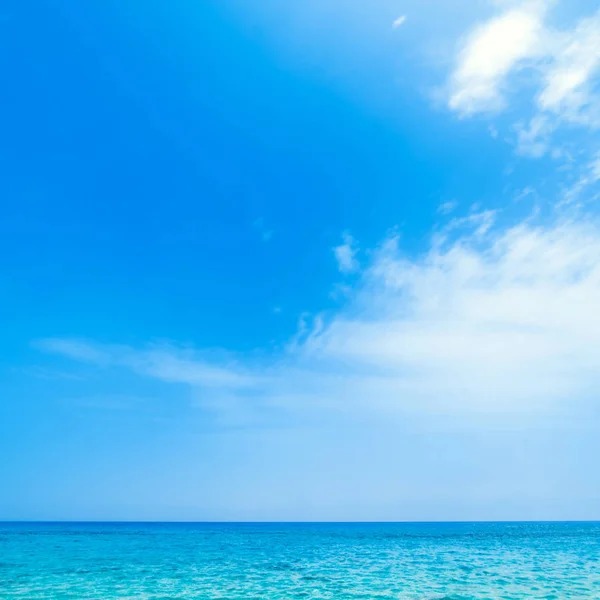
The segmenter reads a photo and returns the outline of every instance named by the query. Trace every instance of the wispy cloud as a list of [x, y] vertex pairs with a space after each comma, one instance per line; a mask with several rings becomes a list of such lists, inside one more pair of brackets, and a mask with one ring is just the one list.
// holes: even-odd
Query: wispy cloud
[[567, 408], [600, 385], [600, 322], [596, 316], [600, 300], [600, 229], [597, 224], [563, 217], [545, 225], [524, 221], [504, 230], [493, 229], [489, 215], [468, 217], [461, 225], [471, 230], [434, 243], [426, 254], [413, 258], [404, 256], [398, 238], [390, 237], [376, 252], [348, 306], [341, 312], [314, 320], [304, 319], [295, 341], [282, 353], [256, 363], [245, 357], [219, 358], [170, 345], [135, 348], [61, 339], [38, 341], [38, 348], [105, 368], [124, 368], [162, 381], [187, 384], [217, 411], [232, 412], [231, 419], [272, 410], [317, 413], [334, 410], [344, 414], [405, 412], [427, 414], [442, 412], [469, 415], [491, 413], [522, 414]]
[[[583, 164], [579, 171], [578, 176], [574, 183], [565, 190], [560, 205], [585, 205], [597, 201], [600, 196], [597, 188], [600, 181], [600, 152], [597, 152], [591, 160]], [[584, 192], [588, 192], [586, 196], [583, 196]]]
[[45, 352], [62, 355], [70, 359], [104, 368], [118, 367], [129, 369], [139, 374], [156, 378], [166, 382], [181, 383], [202, 387], [235, 389], [251, 387], [262, 379], [253, 375], [230, 359], [217, 361], [204, 358], [191, 349], [178, 347], [168, 344], [150, 344], [143, 349], [135, 349], [128, 346], [100, 344], [87, 340], [63, 338], [49, 338], [36, 341], [34, 346]]
[[593, 16], [580, 20], [573, 30], [565, 32], [558, 36], [551, 63], [544, 73], [544, 83], [543, 88], [537, 99], [538, 107], [544, 111], [549, 111], [575, 122], [580, 121], [586, 124], [600, 124], [600, 99], [592, 93], [592, 82], [600, 70], [600, 11]]
[[357, 250], [356, 243], [353, 237], [348, 233], [343, 233], [343, 243], [333, 249], [335, 257], [337, 261], [339, 270], [343, 273], [350, 273], [357, 270], [359, 266], [356, 256]]
[[472, 212], [466, 216], [452, 219], [446, 226], [442, 233], [442, 239], [447, 239], [447, 236], [457, 229], [463, 229], [466, 227], [472, 230], [474, 238], [481, 238], [487, 234], [493, 226], [497, 215], [497, 211], [491, 210], [476, 212]]

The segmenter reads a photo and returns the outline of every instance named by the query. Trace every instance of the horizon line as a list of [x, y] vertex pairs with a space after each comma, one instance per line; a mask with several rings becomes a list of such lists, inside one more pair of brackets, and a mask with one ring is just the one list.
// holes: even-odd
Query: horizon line
[[125, 520], [121, 519], [113, 520], [80, 520], [48, 519], [42, 520], [0, 519], [0, 524], [161, 524], [214, 525], [317, 525], [337, 525], [365, 525], [369, 524], [378, 525], [417, 525], [470, 524], [587, 524], [600, 523], [600, 519], [553, 519], [533, 520], [529, 519], [483, 520], [442, 520], [372, 521], [337, 521], [315, 520], [308, 521], [296, 520], [284, 520], [280, 521], [272, 520], [241, 521], [217, 520]]

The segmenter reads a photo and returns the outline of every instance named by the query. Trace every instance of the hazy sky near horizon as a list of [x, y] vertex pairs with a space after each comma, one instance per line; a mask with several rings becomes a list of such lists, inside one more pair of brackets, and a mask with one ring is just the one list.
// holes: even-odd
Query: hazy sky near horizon
[[219, 520], [471, 520], [600, 519], [600, 398], [600, 143], [600, 13], [594, 1], [492, 0], [312, 0], [296, 3], [267, 0], [105, 0], [101, 3], [8, 1], [0, 17], [0, 65], [2, 79], [0, 308], [4, 317], [0, 353], [0, 519]]

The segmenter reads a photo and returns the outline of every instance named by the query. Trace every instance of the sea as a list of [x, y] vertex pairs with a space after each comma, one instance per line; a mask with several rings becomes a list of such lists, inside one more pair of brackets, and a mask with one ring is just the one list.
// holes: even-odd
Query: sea
[[449, 600], [600, 599], [600, 523], [484, 523], [336, 524], [98, 523], [4, 523], [0, 525], [0, 598], [5, 599], [206, 599], [348, 599]]

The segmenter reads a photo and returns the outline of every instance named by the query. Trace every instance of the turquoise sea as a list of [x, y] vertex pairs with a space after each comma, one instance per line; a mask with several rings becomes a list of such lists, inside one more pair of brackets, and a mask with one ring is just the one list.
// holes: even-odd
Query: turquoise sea
[[600, 523], [322, 524], [263, 524], [5, 523], [0, 525], [0, 597], [29, 599], [106, 598], [287, 599], [306, 598], [431, 600], [504, 599], [600, 599]]

